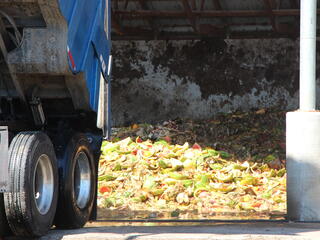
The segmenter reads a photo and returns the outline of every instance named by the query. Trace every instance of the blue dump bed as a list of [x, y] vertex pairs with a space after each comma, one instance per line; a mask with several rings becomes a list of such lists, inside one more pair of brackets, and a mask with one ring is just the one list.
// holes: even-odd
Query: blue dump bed
[[[110, 51], [111, 47], [110, 32], [110, 0], [48, 0], [44, 1], [32, 0], [15, 0], [13, 1], [0, 1], [0, 36], [5, 46], [1, 45], [0, 57], [6, 61], [0, 61], [0, 88], [0, 101], [5, 101], [10, 109], [10, 99], [19, 99], [20, 103], [16, 104], [15, 108], [19, 108], [21, 102], [30, 108], [24, 108], [24, 116], [30, 115], [31, 108], [35, 125], [42, 126], [49, 122], [51, 117], [64, 119], [73, 117], [77, 120], [81, 116], [85, 115], [92, 120], [96, 119], [95, 126], [91, 123], [90, 128], [96, 127], [104, 130], [104, 134], [110, 126], [110, 84], [111, 58]], [[2, 115], [6, 118], [10, 115], [10, 110]], [[20, 108], [17, 112], [22, 113]]]
[[67, 52], [68, 56], [69, 67], [73, 74], [84, 73], [90, 97], [90, 105], [93, 111], [98, 111], [99, 90], [101, 73], [108, 82], [110, 71], [110, 48], [111, 44], [110, 37], [110, 0], [59, 0], [60, 7], [61, 11], [67, 22], [68, 26]]
[[34, 129], [57, 128], [61, 121], [67, 123], [80, 131], [102, 131], [106, 137], [110, 132], [110, 103], [111, 41], [110, 37], [111, 27], [111, 5], [110, 0], [6, 0], [0, 2], [0, 121], [9, 119], [13, 126], [19, 126], [19, 130], [30, 130], [30, 126]]

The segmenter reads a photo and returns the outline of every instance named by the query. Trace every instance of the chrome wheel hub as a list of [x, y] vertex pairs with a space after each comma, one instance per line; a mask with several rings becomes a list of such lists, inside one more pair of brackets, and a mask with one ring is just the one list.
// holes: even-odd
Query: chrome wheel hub
[[49, 158], [46, 154], [42, 154], [38, 159], [36, 165], [33, 177], [33, 186], [34, 196], [36, 204], [36, 206], [39, 212], [43, 215], [47, 214], [50, 209], [52, 203], [54, 192], [54, 176], [52, 167], [51, 162]]
[[75, 157], [75, 161], [74, 178], [74, 193], [76, 201], [77, 206], [81, 209], [85, 208], [90, 199], [91, 185], [91, 170], [88, 156], [83, 152], [79, 152]]

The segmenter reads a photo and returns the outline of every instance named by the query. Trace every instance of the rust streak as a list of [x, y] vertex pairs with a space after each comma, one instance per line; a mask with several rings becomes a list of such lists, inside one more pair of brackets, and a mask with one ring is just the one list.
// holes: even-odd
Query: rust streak
[[[151, 40], [156, 39], [161, 40], [185, 40], [200, 39], [205, 37], [207, 38], [209, 34], [197, 34], [193, 32], [180, 33], [166, 32], [162, 31], [155, 39], [154, 33], [150, 31], [143, 31], [145, 30], [138, 31], [136, 28], [131, 34], [127, 33], [127, 31], [125, 35], [118, 35], [112, 36], [113, 40]], [[288, 34], [277, 33], [270, 31], [256, 31], [254, 32], [232, 32], [229, 37], [232, 39], [241, 39], [262, 38], [260, 37], [267, 38], [277, 38], [288, 37]], [[226, 36], [217, 34], [213, 37], [219, 37], [223, 38]]]
[[273, 8], [275, 4], [274, 0], [264, 0], [264, 3], [266, 7], [268, 15], [269, 15], [270, 22], [272, 27], [275, 32], [277, 32], [277, 28], [276, 24], [275, 17], [273, 14]]
[[124, 35], [124, 32], [120, 23], [117, 17], [117, 15], [116, 17], [113, 13], [112, 16], [111, 23], [112, 27], [116, 33], [120, 35]]
[[[214, 18], [219, 17], [266, 17], [270, 14], [264, 10], [233, 10], [225, 11], [227, 10], [213, 11], [193, 11], [192, 12], [190, 8], [190, 13], [196, 16], [209, 18], [214, 17]], [[186, 17], [186, 11], [172, 11], [144, 10], [136, 11], [116, 10], [114, 14], [134, 16], [138, 18], [141, 17], [154, 17], [173, 18], [177, 18]], [[271, 13], [275, 16], [300, 16], [300, 9], [274, 9]], [[320, 14], [320, 9], [318, 9], [316, 14]]]
[[196, 33], [197, 32], [198, 32], [197, 20], [189, 4], [188, 0], [181, 0], [184, 7], [185, 13], [189, 19], [190, 22], [192, 27]]
[[[213, 4], [216, 11], [217, 10], [222, 11], [223, 10], [221, 4], [220, 0], [213, 0]], [[228, 32], [230, 30], [229, 25], [230, 27], [230, 23], [228, 19], [224, 18], [222, 18], [222, 25], [226, 28], [224, 29]]]

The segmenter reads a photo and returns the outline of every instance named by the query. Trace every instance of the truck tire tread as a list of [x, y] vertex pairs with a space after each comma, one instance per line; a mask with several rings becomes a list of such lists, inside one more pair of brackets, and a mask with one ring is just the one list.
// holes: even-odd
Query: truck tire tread
[[[4, 199], [7, 218], [11, 229], [14, 234], [18, 236], [29, 237], [38, 237], [44, 235], [51, 227], [56, 208], [57, 203], [58, 179], [56, 159], [52, 144], [47, 135], [41, 132], [22, 132], [15, 137], [12, 142], [9, 149], [9, 185], [10, 191], [4, 194], [5, 199]], [[33, 193], [33, 181], [31, 176], [35, 170], [36, 166], [36, 162], [41, 154], [46, 154], [49, 158], [52, 167], [54, 179], [54, 188], [52, 201], [50, 206], [48, 212], [42, 215], [37, 208], [35, 201], [35, 197]]]

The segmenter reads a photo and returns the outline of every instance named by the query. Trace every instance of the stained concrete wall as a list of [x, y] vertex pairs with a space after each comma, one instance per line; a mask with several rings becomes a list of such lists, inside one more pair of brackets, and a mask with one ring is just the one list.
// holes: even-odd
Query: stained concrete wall
[[215, 113], [275, 107], [285, 109], [296, 109], [298, 105], [299, 63], [299, 42], [286, 39], [266, 40], [214, 40], [192, 41], [135, 41], [131, 42], [125, 41], [113, 42], [113, 54], [114, 58], [112, 91], [113, 121], [114, 125], [127, 125], [132, 123], [155, 122], [167, 119], [181, 118], [204, 119], [212, 118]]

